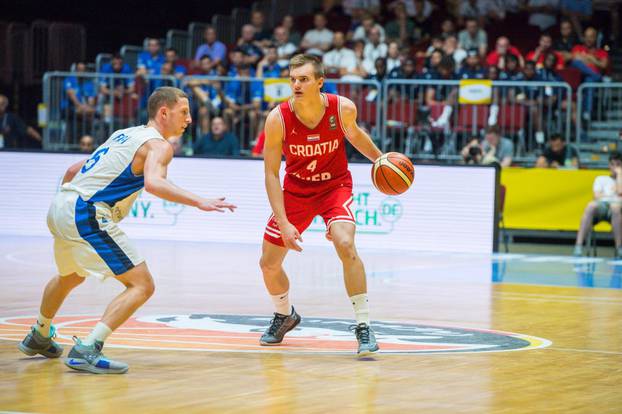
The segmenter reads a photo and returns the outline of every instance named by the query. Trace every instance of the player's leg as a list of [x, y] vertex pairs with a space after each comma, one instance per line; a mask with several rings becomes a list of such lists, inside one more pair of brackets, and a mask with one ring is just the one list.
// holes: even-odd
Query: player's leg
[[102, 350], [105, 342], [109, 335], [131, 317], [135, 311], [151, 297], [155, 289], [152, 277], [145, 263], [142, 262], [124, 273], [116, 276], [116, 279], [125, 285], [126, 289], [109, 304], [102, 318], [84, 341], [74, 337], [75, 344], [65, 362], [68, 367], [78, 370], [101, 374], [119, 374], [127, 372], [129, 366], [125, 363], [109, 359], [103, 355]]
[[332, 222], [329, 228], [329, 232], [338, 255], [343, 265], [344, 279], [347, 292], [354, 309], [357, 325], [353, 327], [358, 343], [358, 354], [367, 354], [375, 352], [379, 349], [373, 332], [370, 325], [368, 299], [365, 270], [364, 265], [356, 249], [354, 241], [355, 233], [355, 224], [350, 222], [340, 222]]
[[300, 322], [301, 318], [295, 311], [290, 302], [289, 295], [289, 280], [282, 266], [283, 262], [288, 250], [284, 246], [277, 244], [273, 241], [266, 240], [269, 237], [273, 238], [267, 233], [263, 242], [262, 249], [262, 255], [260, 261], [260, 267], [262, 272], [265, 285], [270, 295], [275, 307], [275, 311], [274, 316], [269, 326], [261, 337], [260, 342], [261, 345], [277, 345], [281, 343], [285, 334], [295, 328]]
[[610, 209], [609, 213], [611, 216], [611, 220], [612, 232], [614, 236], [615, 246], [615, 258], [622, 258], [622, 207], [620, 203], [610, 203]]
[[40, 311], [37, 321], [23, 341], [18, 344], [18, 349], [27, 355], [32, 356], [39, 354], [49, 358], [59, 358], [62, 354], [63, 348], [52, 339], [55, 337], [55, 328], [52, 324], [52, 320], [58, 311], [68, 294], [76, 287], [84, 281], [84, 278], [75, 273], [64, 276], [56, 276], [49, 281], [45, 287], [40, 307]]
[[595, 216], [600, 216], [599, 209], [608, 208], [603, 203], [599, 203], [595, 201], [590, 201], [585, 209], [581, 220], [579, 229], [577, 235], [574, 252], [574, 256], [581, 256], [583, 253], [583, 244], [588, 233], [593, 225], [593, 221]]

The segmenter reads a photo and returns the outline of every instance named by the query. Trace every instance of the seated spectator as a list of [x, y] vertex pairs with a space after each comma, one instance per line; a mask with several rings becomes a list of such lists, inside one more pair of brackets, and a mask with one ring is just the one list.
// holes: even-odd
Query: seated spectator
[[231, 133], [227, 132], [227, 128], [223, 118], [219, 117], [212, 118], [211, 127], [211, 132], [199, 138], [195, 143], [193, 149], [195, 155], [216, 155], [235, 156], [240, 154], [240, 146], [238, 138]]
[[479, 138], [476, 136], [469, 138], [469, 143], [462, 149], [461, 154], [463, 158], [463, 163], [469, 165], [481, 165], [483, 162], [483, 155], [481, 145], [479, 145]]
[[324, 65], [326, 74], [330, 77], [349, 77], [348, 79], [362, 80], [361, 73], [358, 68], [358, 63], [354, 51], [345, 47], [345, 35], [341, 32], [335, 32], [333, 39], [333, 48], [324, 55], [322, 60]]
[[583, 256], [583, 244], [587, 235], [596, 221], [610, 221], [613, 233], [616, 251], [615, 255], [616, 259], [622, 258], [622, 154], [619, 152], [612, 152], [609, 157], [609, 165], [610, 175], [597, 176], [594, 181], [593, 186], [593, 195], [594, 199], [588, 203], [582, 217], [577, 235], [574, 251], [575, 256]]
[[68, 111], [68, 117], [75, 116], [79, 118], [85, 118], [92, 119], [96, 112], [97, 91], [93, 79], [81, 76], [82, 74], [86, 73], [86, 65], [82, 62], [78, 62], [75, 67], [75, 75], [70, 76], [65, 79], [64, 88], [65, 95], [61, 101], [61, 111]]
[[375, 62], [377, 58], [384, 58], [387, 56], [388, 46], [380, 40], [380, 31], [374, 26], [369, 33], [369, 38], [364, 48], [364, 54], [363, 67], [366, 72], [371, 75], [374, 75], [376, 71], [375, 66]]
[[165, 62], [170, 63], [173, 70], [173, 74], [177, 79], [181, 79], [183, 77], [187, 74], [187, 68], [178, 61], [178, 54], [176, 49], [172, 48], [167, 48], [165, 52]]
[[519, 66], [522, 68], [524, 65], [524, 60], [519, 50], [513, 46], [511, 46], [508, 37], [502, 36], [497, 39], [496, 44], [495, 50], [489, 53], [486, 59], [487, 66], [493, 65], [498, 67], [499, 69], [504, 70], [505, 69], [507, 56], [512, 55], [516, 56], [518, 58]]
[[550, 34], [544, 33], [540, 35], [539, 46], [534, 50], [528, 53], [525, 60], [536, 62], [536, 68], [541, 69], [544, 65], [544, 60], [546, 55], [551, 54], [555, 54], [557, 57], [557, 69], [560, 70], [564, 68], [564, 62], [563, 57], [560, 53], [553, 50], [552, 45], [552, 38]]
[[406, 58], [401, 66], [396, 67], [391, 70], [388, 75], [388, 79], [417, 79], [418, 75], [415, 60], [411, 58]]
[[220, 63], [226, 61], [227, 48], [223, 43], [217, 40], [217, 35], [216, 31], [212, 26], [208, 26], [204, 32], [205, 43], [201, 44], [197, 49], [194, 58], [196, 67], [198, 66], [203, 56], [207, 55], [210, 59], [210, 66], [209, 70], [213, 69]]
[[294, 19], [292, 15], [285, 15], [281, 22], [281, 26], [287, 29], [289, 37], [289, 41], [297, 47], [301, 44], [302, 37], [301, 33], [294, 29]]
[[254, 10], [251, 14], [251, 25], [255, 28], [254, 41], [255, 45], [262, 49], [266, 47], [271, 43], [271, 39], [272, 35], [269, 29], [265, 28], [265, 17], [263, 12], [259, 10]]
[[247, 65], [254, 66], [262, 59], [263, 55], [262, 50], [254, 42], [255, 31], [255, 27], [249, 24], [245, 24], [247, 25], [242, 26], [241, 32], [241, 36], [238, 40], [236, 49], [240, 50], [243, 55], [243, 62]]
[[95, 147], [95, 143], [94, 138], [90, 135], [84, 135], [80, 138], [79, 143], [79, 150], [81, 153], [90, 154], [94, 151]]
[[111, 74], [132, 75], [133, 73], [129, 65], [123, 62], [123, 58], [119, 54], [115, 54], [112, 58], [110, 63], [107, 63], [102, 66], [100, 70], [101, 75], [99, 82], [100, 83], [99, 92], [107, 102], [112, 94], [116, 99], [120, 99], [125, 95], [134, 92], [134, 79], [128, 78], [115, 78], [104, 75]]
[[392, 71], [395, 68], [401, 66], [402, 57], [400, 53], [399, 44], [396, 42], [392, 42], [388, 44], [386, 61], [387, 71], [388, 72]]
[[164, 56], [161, 53], [160, 40], [155, 38], [149, 38], [147, 45], [147, 50], [140, 53], [138, 57], [137, 68], [136, 74], [139, 76], [151, 75], [160, 73], [160, 69], [165, 60]]
[[476, 49], [478, 50], [481, 57], [485, 58], [488, 46], [487, 34], [484, 30], [480, 28], [476, 18], [466, 18], [466, 28], [458, 33], [458, 43], [459, 47], [465, 50]]
[[[433, 24], [432, 14], [434, 10], [433, 5], [427, 0], [412, 0], [410, 1], [406, 1], [406, 8], [408, 15], [414, 19], [415, 25], [415, 31], [413, 34], [413, 38], [417, 41], [429, 38], [435, 31]], [[409, 3], [412, 3], [414, 7], [414, 14], [410, 13]]]
[[[525, 107], [528, 109], [528, 118], [536, 132], [536, 141], [539, 143], [544, 143], [543, 122], [543, 111], [545, 110], [545, 106], [543, 103], [546, 97], [542, 95], [543, 87], [528, 84], [519, 88], [520, 92], [516, 97], [516, 101], [520, 102]], [[526, 82], [538, 82], [541, 80], [538, 75], [535, 62], [531, 61], [527, 61], [523, 70], [524, 80]]]
[[461, 1], [458, 11], [458, 23], [460, 26], [464, 25], [467, 19], [475, 19], [480, 27], [485, 27], [489, 13], [493, 11], [492, 5], [490, 0], [467, 0], [465, 1]]
[[283, 26], [279, 26], [274, 29], [274, 44], [277, 48], [278, 62], [281, 67], [285, 67], [289, 65], [289, 60], [297, 50], [297, 46], [294, 45], [289, 39], [289, 31]]
[[395, 5], [391, 8], [395, 17], [385, 25], [385, 32], [387, 41], [395, 41], [401, 44], [406, 44], [410, 43], [415, 27], [413, 19], [408, 17], [404, 3], [400, 1], [392, 3]]
[[572, 49], [579, 43], [577, 37], [574, 35], [571, 23], [567, 20], [562, 20], [560, 24], [560, 36], [555, 40], [553, 45], [553, 49], [558, 52], [563, 56], [565, 62], [571, 61], [572, 57]]
[[560, 168], [564, 167], [569, 168], [579, 168], [579, 153], [575, 147], [566, 143], [563, 135], [557, 133], [551, 135], [549, 139], [548, 144], [543, 153], [537, 158], [535, 166], [537, 168]]
[[[609, 56], [608, 52], [596, 46], [597, 32], [593, 27], [588, 27], [585, 31], [583, 44], [574, 46], [572, 50], [572, 60], [570, 65], [581, 72], [583, 82], [602, 82], [603, 75], [609, 64]], [[584, 95], [582, 104], [583, 112], [582, 116], [585, 120], [589, 120], [591, 116], [593, 97], [593, 89], [589, 88]]]
[[[21, 118], [12, 112], [8, 112], [9, 100], [5, 95], [0, 94], [0, 149], [9, 148], [13, 148], [40, 147], [42, 141], [42, 137], [37, 130], [25, 124]], [[36, 145], [33, 145], [33, 140]]]
[[528, 0], [525, 9], [529, 14], [528, 25], [536, 27], [543, 32], [555, 25], [557, 21], [557, 16], [560, 11], [560, 0]]
[[460, 67], [467, 54], [466, 51], [458, 47], [457, 39], [455, 35], [448, 35], [444, 40], [442, 49], [445, 55], [445, 56], [449, 56], [454, 59], [455, 67], [458, 68]]
[[464, 60], [463, 65], [458, 74], [458, 79], [486, 79], [486, 71], [482, 68], [479, 53], [477, 49], [472, 49], [467, 52], [467, 56]]
[[301, 43], [301, 48], [307, 52], [305, 53], [321, 56], [327, 51], [329, 50], [332, 44], [334, 33], [330, 30], [326, 28], [327, 22], [325, 16], [320, 13], [316, 13], [314, 17], [314, 28], [309, 30], [305, 33]]
[[193, 107], [193, 113], [198, 112], [198, 122], [201, 134], [206, 133], [209, 129], [209, 121], [212, 117], [220, 115], [224, 105], [224, 97], [222, 85], [220, 81], [208, 79], [207, 76], [217, 76], [216, 68], [214, 69], [209, 55], [204, 55], [201, 59], [197, 73], [187, 82], [187, 86], [191, 93], [189, 95], [193, 97], [192, 101]]
[[423, 71], [423, 78], [428, 80], [432, 79], [436, 76], [438, 76], [438, 66], [445, 55], [441, 49], [434, 49], [426, 60], [425, 67]]
[[489, 126], [486, 132], [484, 140], [480, 143], [477, 139], [473, 139], [462, 149], [461, 154], [465, 161], [471, 156], [477, 152], [470, 149], [478, 146], [481, 151], [481, 163], [484, 164], [499, 163], [501, 167], [509, 167], [512, 162], [514, 147], [513, 142], [509, 139], [501, 136], [498, 127], [494, 126]]
[[[426, 106], [443, 105], [443, 110], [440, 116], [431, 122], [431, 125], [436, 128], [446, 128], [448, 127], [453, 108], [457, 101], [457, 87], [453, 85], [441, 85], [429, 86], [426, 91], [425, 102]], [[425, 75], [424, 79], [440, 80], [444, 81], [456, 79], [455, 70], [455, 62], [450, 56], [443, 56], [437, 67], [437, 71]]]
[[368, 74], [363, 63], [365, 59], [365, 55], [364, 54], [366, 45], [364, 41], [358, 40], [353, 43], [353, 49], [357, 62], [357, 71], [360, 76], [364, 78]]
[[381, 57], [377, 57], [374, 62], [374, 74], [369, 76], [368, 79], [377, 81], [381, 83], [387, 76], [387, 66], [386, 59]]
[[385, 43], [385, 30], [380, 24], [376, 23], [372, 14], [365, 14], [359, 27], [357, 27], [352, 36], [352, 40], [363, 40], [367, 42], [369, 41], [369, 34], [372, 29], [377, 29], [380, 35], [380, 42]]
[[557, 71], [559, 67], [559, 63], [562, 59], [558, 54], [552, 53], [548, 53], [544, 56], [543, 67], [538, 70], [538, 79], [542, 81], [549, 82], [563, 82], [563, 79], [558, 75]]
[[444, 40], [445, 40], [450, 36], [456, 37], [457, 39], [457, 34], [455, 25], [453, 20], [449, 18], [442, 20], [441, 26], [441, 30], [440, 37]]

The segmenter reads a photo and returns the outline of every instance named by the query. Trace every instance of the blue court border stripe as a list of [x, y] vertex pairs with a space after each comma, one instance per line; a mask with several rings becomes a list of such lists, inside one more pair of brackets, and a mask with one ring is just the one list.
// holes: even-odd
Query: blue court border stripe
[[116, 276], [122, 274], [133, 268], [134, 264], [107, 232], [100, 229], [96, 217], [96, 211], [95, 206], [91, 203], [86, 202], [80, 197], [77, 198], [75, 212], [75, 218], [76, 226], [81, 237], [90, 244], [113, 272]]

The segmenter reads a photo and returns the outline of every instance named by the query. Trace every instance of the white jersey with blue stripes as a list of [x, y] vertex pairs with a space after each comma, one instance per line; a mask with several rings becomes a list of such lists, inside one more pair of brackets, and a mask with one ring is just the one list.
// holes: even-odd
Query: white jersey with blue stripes
[[111, 209], [113, 221], [119, 221], [127, 215], [134, 201], [144, 186], [144, 177], [134, 175], [131, 169], [132, 162], [137, 151], [145, 142], [154, 139], [165, 140], [155, 128], [144, 125], [115, 131], [110, 138], [95, 150], [71, 182], [62, 185], [62, 191], [76, 191], [86, 203], [97, 203], [98, 207], [107, 207]]

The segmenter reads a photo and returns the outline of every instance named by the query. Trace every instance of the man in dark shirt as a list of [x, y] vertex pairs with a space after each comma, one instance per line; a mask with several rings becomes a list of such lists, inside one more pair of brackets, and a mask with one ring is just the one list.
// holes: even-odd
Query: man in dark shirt
[[548, 145], [545, 149], [541, 156], [537, 159], [535, 167], [540, 168], [558, 168], [563, 167], [578, 168], [579, 164], [579, 154], [576, 148], [566, 143], [564, 138], [561, 134], [557, 133], [550, 136]]
[[32, 147], [34, 143], [32, 140], [37, 142], [36, 146], [40, 146], [42, 139], [40, 133], [33, 128], [28, 126], [15, 114], [7, 112], [9, 101], [7, 97], [3, 95], [0, 95], [0, 149], [7, 148], [17, 148]]
[[573, 31], [571, 23], [567, 20], [562, 20], [560, 24], [560, 37], [555, 40], [553, 44], [553, 49], [558, 52], [563, 56], [565, 62], [569, 61], [572, 57], [571, 50], [579, 43]]
[[211, 132], [200, 138], [194, 145], [194, 155], [201, 155], [206, 154], [213, 155], [239, 155], [239, 141], [236, 136], [226, 131], [226, 126], [222, 117], [213, 117], [211, 124]]

